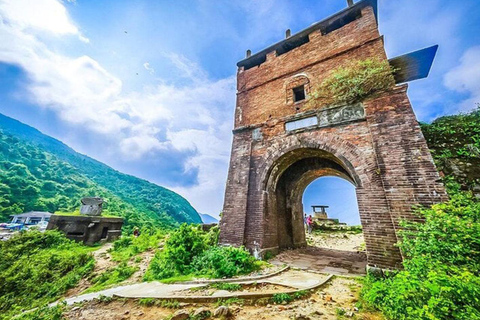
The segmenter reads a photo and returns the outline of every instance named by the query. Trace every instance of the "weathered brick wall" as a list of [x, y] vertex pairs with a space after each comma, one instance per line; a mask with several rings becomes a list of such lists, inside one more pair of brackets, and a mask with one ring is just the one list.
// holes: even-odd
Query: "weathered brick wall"
[[285, 122], [318, 114], [322, 109], [293, 101], [292, 89], [299, 84], [305, 85], [307, 93], [327, 76], [331, 70], [352, 60], [373, 57], [386, 60], [382, 37], [380, 37], [372, 9], [367, 7], [360, 18], [326, 35], [316, 31], [309, 35], [309, 42], [279, 56], [273, 52], [267, 55], [267, 62], [244, 71], [242, 66], [238, 71], [238, 90], [233, 145], [222, 219], [220, 223], [220, 243], [245, 246], [254, 249], [277, 251], [283, 247], [304, 246], [302, 194], [309, 182], [323, 175], [336, 175], [351, 181], [356, 187], [358, 205], [366, 242], [368, 265], [395, 269], [401, 260], [400, 251], [395, 247], [399, 218], [413, 218], [411, 206], [419, 204], [428, 205], [445, 199], [445, 194], [425, 142], [406, 94], [406, 86], [400, 86], [363, 102], [365, 115], [362, 119], [324, 127], [317, 126], [289, 132], [285, 128]]
[[247, 212], [248, 192], [250, 169], [251, 139], [251, 132], [247, 131], [242, 133], [238, 133], [234, 135], [233, 139], [230, 163], [224, 202], [223, 216], [221, 218], [223, 226], [219, 241], [224, 244], [239, 246], [244, 245], [244, 237], [246, 216]]
[[295, 80], [295, 75], [306, 75], [310, 81], [308, 88], [316, 86], [323, 81], [330, 71], [353, 60], [371, 57], [386, 59], [383, 44], [383, 40], [379, 35], [374, 15], [370, 7], [363, 10], [364, 15], [359, 19], [341, 28], [323, 36], [317, 31], [309, 35], [310, 42], [279, 56], [273, 52], [267, 56], [267, 61], [259, 66], [247, 70], [239, 69], [237, 76], [237, 104], [235, 118], [235, 128], [262, 123], [309, 110], [303, 103], [295, 104], [291, 100], [286, 103], [287, 89], [288, 84]]
[[367, 107], [367, 122], [372, 135], [373, 146], [376, 152], [377, 160], [391, 212], [395, 214], [395, 221], [402, 219], [416, 219], [411, 214], [411, 204], [427, 206], [446, 200], [446, 194], [442, 185], [437, 183], [440, 179], [427, 145], [413, 111], [406, 92], [407, 86], [403, 85], [396, 88], [390, 92], [370, 101], [366, 101]]

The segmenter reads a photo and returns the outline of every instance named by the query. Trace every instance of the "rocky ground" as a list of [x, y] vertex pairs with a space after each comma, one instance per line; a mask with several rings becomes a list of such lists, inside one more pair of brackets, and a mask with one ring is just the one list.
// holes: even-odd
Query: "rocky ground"
[[[361, 286], [358, 279], [341, 277], [337, 277], [332, 279], [327, 286], [307, 296], [289, 303], [277, 304], [267, 301], [260, 300], [253, 302], [238, 300], [232, 300], [214, 304], [163, 303], [146, 300], [129, 300], [121, 299], [109, 301], [102, 301], [96, 300], [75, 306], [65, 313], [66, 319], [91, 320], [110, 320], [167, 319], [176, 320], [185, 319], [189, 316], [195, 319], [218, 318], [220, 313], [229, 312], [226, 318], [239, 320], [268, 319], [320, 319], [324, 320], [349, 319], [380, 320], [384, 319], [380, 314], [359, 310], [357, 306], [359, 290]], [[192, 316], [197, 312], [197, 317]], [[216, 310], [217, 317], [214, 316]]]
[[[344, 275], [332, 278], [326, 286], [288, 303], [284, 302], [276, 304], [266, 298], [255, 301], [247, 301], [236, 299], [231, 299], [222, 302], [199, 304], [156, 301], [152, 299], [122, 299], [102, 298], [75, 305], [69, 308], [65, 315], [66, 319], [92, 320], [96, 319], [100, 320], [169, 319], [175, 320], [188, 319], [199, 319], [220, 317], [232, 319], [249, 319], [349, 319], [382, 320], [382, 315], [358, 309], [358, 296], [361, 285], [361, 279], [358, 275], [363, 267], [364, 253], [364, 242], [362, 233], [354, 232], [322, 231], [307, 236], [307, 241], [310, 246], [320, 246], [324, 248], [312, 247], [284, 252], [275, 258], [283, 263], [300, 261], [299, 267], [293, 263], [292, 267], [312, 271], [318, 268], [329, 273]], [[97, 260], [95, 271], [97, 273], [107, 269], [114, 265], [108, 253], [108, 247], [104, 247], [94, 253]], [[147, 252], [142, 255], [141, 269], [123, 284], [140, 282], [152, 256], [152, 252]], [[90, 283], [86, 282], [69, 292], [69, 297], [87, 289]], [[279, 265], [268, 268], [261, 273], [276, 271]], [[256, 285], [251, 288], [242, 288], [248, 290], [263, 290]], [[195, 295], [199, 295], [202, 291], [190, 293]], [[350, 261], [348, 267], [343, 260]]]
[[363, 233], [359, 232], [345, 231], [347, 232], [337, 231], [324, 231], [316, 230], [311, 234], [307, 234], [306, 239], [309, 246], [325, 248], [346, 251], [365, 251], [365, 243]]

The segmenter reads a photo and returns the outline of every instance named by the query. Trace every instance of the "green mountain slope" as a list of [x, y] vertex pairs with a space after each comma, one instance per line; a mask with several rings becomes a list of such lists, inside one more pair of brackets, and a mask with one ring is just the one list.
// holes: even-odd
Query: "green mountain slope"
[[0, 219], [4, 221], [8, 219], [8, 215], [24, 211], [34, 210], [57, 211], [73, 211], [79, 208], [81, 198], [85, 196], [103, 196], [107, 201], [105, 212], [125, 217], [127, 229], [135, 226], [170, 227], [183, 222], [200, 223], [201, 219], [198, 213], [184, 198], [172, 191], [141, 179], [121, 173], [100, 162], [79, 153], [57, 140], [43, 134], [39, 131], [18, 121], [0, 114]]

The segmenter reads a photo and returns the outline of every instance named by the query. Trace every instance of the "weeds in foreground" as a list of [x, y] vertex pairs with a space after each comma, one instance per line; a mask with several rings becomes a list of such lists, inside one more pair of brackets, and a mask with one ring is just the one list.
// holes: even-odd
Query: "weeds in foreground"
[[152, 298], [143, 298], [138, 300], [138, 304], [144, 306], [150, 307], [153, 306], [157, 306], [165, 308], [174, 309], [178, 309], [180, 306], [179, 302], [174, 300], [164, 300]]
[[227, 306], [234, 304], [240, 305], [244, 305], [245, 304], [245, 300], [244, 299], [236, 298], [231, 298], [227, 299], [218, 299], [215, 304], [216, 307], [224, 305]]
[[428, 209], [420, 209], [419, 215], [424, 219], [423, 223], [404, 222], [400, 247], [404, 256], [404, 270], [394, 273], [381, 276], [367, 275], [362, 291], [363, 303], [381, 311], [390, 319], [401, 320], [465, 320], [480, 319], [480, 203], [471, 194], [460, 192], [457, 184], [448, 182], [450, 201], [435, 205]]
[[289, 294], [287, 293], [276, 293], [271, 298], [274, 303], [279, 304], [285, 303], [289, 303], [295, 299]]
[[242, 287], [240, 284], [232, 283], [214, 283], [209, 286], [212, 288], [214, 288], [219, 290], [234, 291], [238, 291], [242, 289]]
[[[88, 276], [94, 268], [94, 260], [90, 253], [93, 249], [77, 243], [66, 238], [61, 232], [53, 231], [40, 232], [35, 231], [20, 232], [7, 241], [0, 241], [0, 250], [1, 254], [0, 263], [0, 319], [11, 319], [12, 315], [18, 314], [24, 310], [40, 307], [61, 297], [68, 289], [76, 286], [80, 279]], [[45, 312], [54, 312], [45, 310]]]
[[138, 266], [129, 266], [124, 262], [112, 268], [107, 270], [91, 280], [93, 284], [92, 286], [82, 293], [87, 293], [99, 291], [121, 282], [131, 277], [131, 275], [139, 269]]

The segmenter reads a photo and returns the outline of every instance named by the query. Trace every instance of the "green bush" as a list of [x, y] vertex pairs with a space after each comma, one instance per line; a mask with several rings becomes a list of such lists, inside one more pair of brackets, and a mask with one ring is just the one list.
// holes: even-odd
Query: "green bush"
[[94, 278], [91, 281], [93, 285], [89, 288], [82, 293], [96, 292], [104, 289], [128, 279], [138, 270], [138, 266], [130, 266], [125, 262], [123, 262], [118, 265], [105, 271]]
[[433, 157], [438, 170], [459, 182], [463, 190], [476, 190], [480, 184], [480, 104], [477, 104], [477, 108], [469, 113], [446, 116], [437, 119], [430, 124], [422, 123], [421, 128]]
[[456, 157], [464, 159], [478, 159], [480, 155], [480, 104], [477, 104], [477, 108], [469, 113], [453, 115], [441, 117], [435, 120], [431, 124], [421, 123], [421, 128], [430, 149], [435, 159], [438, 160], [448, 161], [449, 158]]
[[65, 318], [62, 315], [65, 309], [65, 304], [60, 304], [56, 306], [51, 308], [47, 306], [40, 307], [33, 311], [22, 314], [15, 318], [17, 320], [61, 320]]
[[316, 106], [316, 107], [329, 104], [341, 104], [358, 102], [377, 92], [384, 91], [394, 87], [395, 83], [393, 75], [394, 71], [387, 60], [366, 59], [354, 61], [343, 67], [337, 68], [318, 86], [311, 93], [307, 103]]
[[183, 224], [176, 230], [171, 233], [165, 244], [163, 251], [158, 251], [155, 255], [150, 264], [145, 276], [145, 280], [160, 280], [173, 277], [186, 276], [230, 277], [238, 274], [247, 273], [254, 270], [257, 266], [256, 260], [243, 248], [224, 247], [219, 247], [215, 244], [218, 238], [218, 229], [214, 228], [207, 232], [202, 231], [199, 226]]
[[186, 275], [191, 273], [191, 264], [195, 256], [200, 255], [207, 248], [206, 237], [205, 233], [198, 227], [200, 226], [192, 225], [182, 224], [178, 229], [172, 232], [166, 242], [163, 250], [156, 253], [150, 264], [145, 277], [146, 280], [163, 279], [171, 277], [175, 275]]
[[209, 286], [212, 288], [214, 288], [220, 290], [233, 291], [237, 291], [241, 290], [242, 286], [240, 284], [234, 283], [225, 283], [219, 282], [221, 283], [214, 283]]
[[208, 246], [216, 246], [218, 242], [219, 238], [219, 230], [220, 232], [218, 225], [213, 227], [207, 232], [206, 237], [206, 242]]
[[201, 255], [197, 256], [193, 262], [193, 267], [199, 274], [211, 276], [215, 278], [228, 278], [236, 275], [253, 271], [257, 268], [256, 259], [247, 251], [243, 248], [227, 247], [212, 247], [206, 251]]
[[94, 268], [94, 260], [90, 253], [91, 248], [81, 245], [69, 240], [61, 233], [57, 231], [47, 231], [43, 233], [37, 231], [19, 232], [8, 241], [0, 242], [0, 251], [2, 255], [0, 262], [0, 318], [6, 318], [22, 310], [30, 309], [58, 299], [66, 290], [75, 286], [81, 278], [88, 276]]
[[415, 223], [407, 222], [403, 223], [404, 229], [401, 233], [400, 247], [404, 255], [404, 270], [380, 279], [370, 275], [366, 278], [362, 293], [362, 297], [366, 304], [381, 310], [389, 319], [404, 320], [424, 319], [433, 320], [456, 319], [465, 320], [480, 319], [480, 205], [471, 194], [458, 192], [458, 186], [450, 183], [449, 187], [451, 199], [447, 202], [435, 205], [428, 209], [423, 209], [418, 212], [425, 221], [424, 223]]
[[159, 243], [164, 237], [163, 232], [154, 232], [144, 229], [138, 237], [132, 236], [123, 236], [117, 240], [113, 243], [113, 247], [110, 252], [114, 261], [121, 262], [126, 262], [132, 258], [145, 251], [154, 249], [158, 248]]
[[287, 293], [277, 293], [272, 296], [272, 301], [277, 304], [288, 303], [294, 300], [292, 296]]

